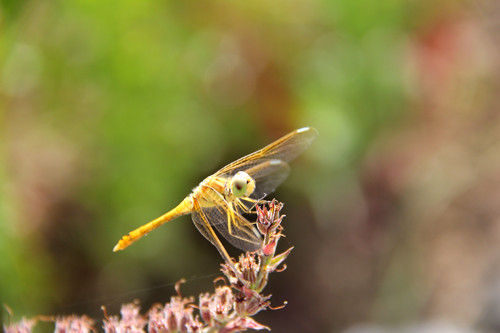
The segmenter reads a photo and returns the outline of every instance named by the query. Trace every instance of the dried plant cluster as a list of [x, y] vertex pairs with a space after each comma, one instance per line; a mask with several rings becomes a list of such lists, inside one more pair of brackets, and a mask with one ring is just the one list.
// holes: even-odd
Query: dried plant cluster
[[[141, 314], [139, 305], [135, 303], [123, 304], [121, 310], [121, 316], [109, 316], [104, 308], [103, 328], [106, 333], [137, 332], [157, 333], [164, 332], [218, 332], [222, 333], [239, 332], [249, 329], [261, 330], [270, 328], [255, 321], [252, 317], [260, 311], [268, 309], [279, 309], [270, 307], [270, 295], [261, 294], [267, 284], [269, 274], [278, 270], [293, 248], [290, 248], [281, 254], [275, 255], [278, 242], [283, 233], [281, 224], [283, 217], [280, 213], [283, 204], [273, 200], [260, 207], [256, 205], [257, 217], [257, 227], [264, 239], [261, 249], [255, 252], [242, 254], [237, 262], [224, 263], [221, 270], [225, 277], [218, 277], [215, 282], [222, 282], [212, 294], [206, 293], [200, 295], [197, 304], [193, 297], [182, 297], [180, 291], [182, 280], [176, 284], [177, 296], [173, 296], [169, 303], [153, 305], [146, 314]], [[6, 333], [30, 333], [39, 320], [55, 321], [55, 333], [70, 332], [97, 332], [95, 322], [87, 316], [73, 316], [49, 318], [41, 317], [30, 319], [24, 318], [18, 322], [4, 326]]]

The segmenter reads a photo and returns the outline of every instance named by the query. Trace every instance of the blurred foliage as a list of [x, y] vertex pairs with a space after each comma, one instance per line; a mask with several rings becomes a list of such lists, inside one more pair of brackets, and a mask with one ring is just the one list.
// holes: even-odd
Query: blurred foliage
[[[321, 135], [307, 154], [293, 164], [291, 177], [274, 196], [285, 202], [287, 240], [296, 247], [282, 281], [270, 281], [276, 298], [290, 301], [287, 308], [259, 322], [276, 321], [277, 331], [336, 331], [360, 321], [372, 320], [387, 323], [418, 320], [423, 312], [451, 319], [464, 319], [459, 310], [446, 307], [447, 303], [468, 304], [477, 311], [464, 324], [476, 323], [481, 312], [468, 297], [439, 301], [440, 296], [432, 293], [440, 265], [431, 260], [442, 243], [427, 244], [425, 234], [449, 235], [449, 229], [431, 229], [456, 199], [498, 170], [499, 160], [486, 148], [497, 144], [495, 116], [498, 56], [498, 7], [493, 0], [479, 3], [451, 1], [283, 1], [0, 1], [0, 184], [0, 302], [10, 305], [16, 316], [76, 312], [98, 316], [101, 303], [116, 311], [121, 303], [138, 297], [144, 304], [167, 300], [177, 279], [187, 277], [186, 292], [199, 292], [211, 285], [219, 260], [217, 251], [196, 232], [187, 216], [167, 225], [120, 254], [110, 251], [121, 235], [173, 208], [198, 182], [225, 164], [259, 148], [295, 128], [314, 125]], [[480, 214], [483, 198], [496, 198], [494, 189], [478, 189], [469, 209]], [[454, 210], [448, 214], [469, 222], [467, 215]], [[443, 255], [443, 261], [461, 258], [459, 250], [454, 256]], [[477, 169], [464, 167], [473, 159]], [[489, 211], [492, 220], [498, 222], [498, 217]], [[465, 240], [474, 232], [463, 232]]]

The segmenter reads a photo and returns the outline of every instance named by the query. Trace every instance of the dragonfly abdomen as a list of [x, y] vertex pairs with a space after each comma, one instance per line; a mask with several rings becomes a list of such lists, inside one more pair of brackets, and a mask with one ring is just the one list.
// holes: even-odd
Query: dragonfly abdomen
[[114, 247], [113, 251], [115, 252], [126, 248], [153, 230], [166, 223], [174, 219], [183, 215], [190, 214], [193, 210], [193, 201], [192, 194], [183, 200], [179, 205], [165, 214], [138, 228], [130, 232], [119, 240], [118, 244]]

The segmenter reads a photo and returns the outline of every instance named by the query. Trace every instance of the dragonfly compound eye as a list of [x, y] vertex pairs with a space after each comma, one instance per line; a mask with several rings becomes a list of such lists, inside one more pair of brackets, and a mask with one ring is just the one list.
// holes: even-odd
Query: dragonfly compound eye
[[244, 172], [238, 172], [233, 176], [232, 181], [232, 187], [231, 185], [232, 194], [237, 197], [241, 197], [245, 195], [246, 195], [247, 190], [247, 186], [250, 182], [251, 179], [249, 175]]

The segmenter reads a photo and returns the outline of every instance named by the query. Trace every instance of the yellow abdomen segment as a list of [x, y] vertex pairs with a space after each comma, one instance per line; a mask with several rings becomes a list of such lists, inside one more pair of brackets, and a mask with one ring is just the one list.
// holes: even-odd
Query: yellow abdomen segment
[[188, 214], [193, 211], [193, 204], [191, 196], [188, 196], [175, 208], [171, 210], [165, 214], [142, 226], [130, 232], [126, 235], [122, 237], [112, 250], [115, 252], [121, 250], [123, 250], [153, 230], [166, 223], [180, 216]]

